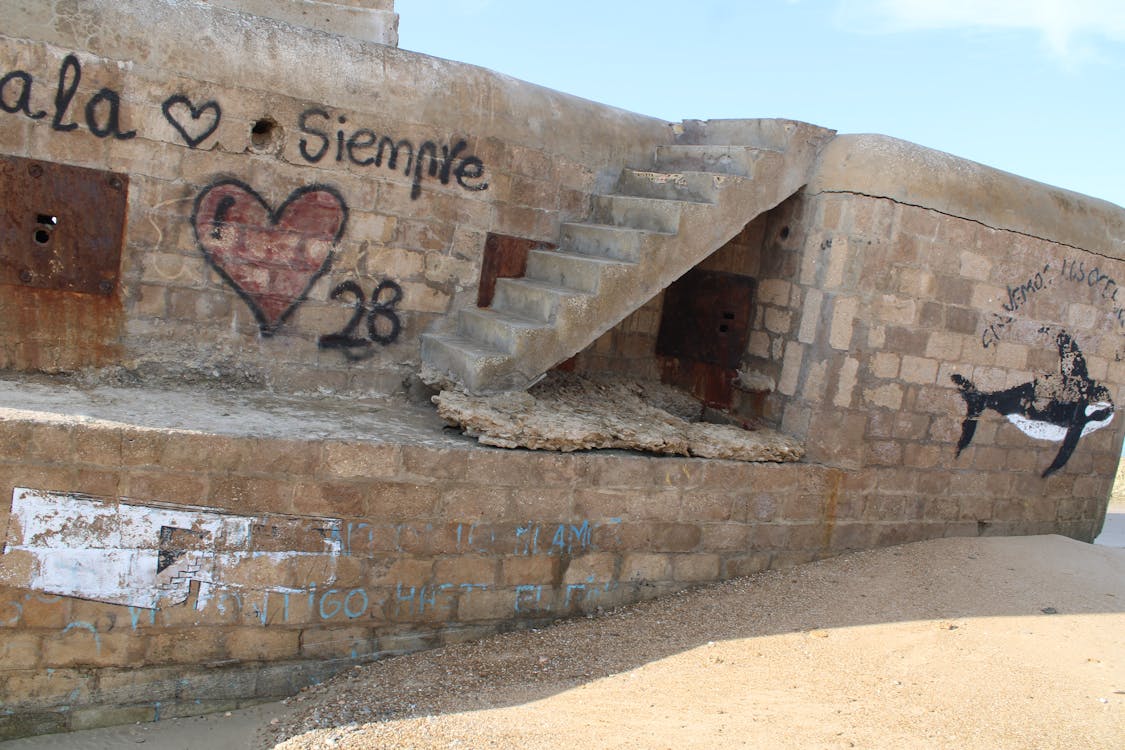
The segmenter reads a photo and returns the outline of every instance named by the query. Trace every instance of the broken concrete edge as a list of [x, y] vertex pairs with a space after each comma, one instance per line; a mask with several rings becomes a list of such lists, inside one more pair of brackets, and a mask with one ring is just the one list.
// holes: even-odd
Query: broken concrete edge
[[442, 418], [482, 444], [495, 447], [568, 452], [602, 449], [631, 450], [660, 455], [677, 455], [751, 462], [795, 462], [804, 457], [804, 448], [797, 440], [767, 428], [748, 429], [738, 425], [701, 422], [702, 406], [686, 392], [655, 381], [639, 381], [608, 376], [596, 377], [553, 372], [528, 392], [515, 391], [489, 395], [473, 395], [456, 386], [444, 389], [432, 399]]
[[1118, 259], [1125, 259], [1125, 209], [1109, 202], [1025, 178], [957, 156], [884, 135], [872, 134], [838, 135], [825, 145], [806, 190], [811, 193], [847, 192], [896, 201], [977, 222], [988, 227], [1029, 235]]

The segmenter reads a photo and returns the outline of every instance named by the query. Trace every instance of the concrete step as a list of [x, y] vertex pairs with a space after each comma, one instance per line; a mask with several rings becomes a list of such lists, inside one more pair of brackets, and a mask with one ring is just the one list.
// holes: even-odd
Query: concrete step
[[550, 323], [554, 321], [559, 310], [566, 302], [577, 297], [591, 297], [588, 293], [542, 281], [525, 278], [502, 278], [497, 280], [492, 308], [499, 311], [545, 323]]
[[747, 146], [711, 145], [670, 145], [672, 146], [657, 146], [656, 163], [659, 168], [670, 172], [685, 171], [701, 171], [735, 175], [750, 178], [754, 178], [756, 165], [763, 159], [772, 156], [780, 158], [782, 154], [776, 150]]
[[453, 373], [470, 390], [476, 391], [504, 381], [510, 375], [512, 368], [512, 358], [505, 352], [461, 335], [439, 334], [423, 334], [421, 344], [422, 360], [437, 371]]
[[622, 173], [615, 190], [616, 194], [671, 200], [676, 200], [706, 203], [714, 203], [721, 188], [723, 177], [713, 172], [666, 172], [632, 169], [626, 168]]
[[522, 355], [530, 343], [548, 334], [553, 329], [550, 324], [526, 318], [490, 308], [474, 308], [462, 309], [459, 319], [460, 332], [464, 337], [500, 350], [511, 356], [518, 357]]
[[646, 230], [674, 234], [678, 232], [681, 211], [684, 205], [683, 201], [620, 195], [594, 195], [593, 208], [593, 218], [595, 222]]
[[641, 257], [641, 250], [647, 238], [655, 233], [642, 230], [605, 224], [587, 223], [564, 223], [561, 228], [560, 248], [568, 252], [629, 262], [638, 262]]
[[796, 120], [768, 118], [754, 119], [684, 120], [681, 124], [681, 130], [675, 141], [681, 144], [741, 144], [773, 149], [787, 152], [796, 147], [799, 151], [802, 143], [821, 143], [832, 137], [836, 131]]
[[446, 355], [448, 362], [463, 364], [444, 368], [458, 376], [471, 391], [484, 392], [526, 387], [557, 363], [574, 354], [719, 247], [757, 215], [772, 208], [802, 187], [820, 144], [832, 132], [790, 121], [746, 121], [685, 122], [675, 145], [657, 147], [656, 164], [622, 171], [612, 194], [595, 196], [588, 221], [562, 224], [558, 249], [530, 251], [525, 278], [498, 278], [491, 309], [462, 311], [459, 332], [446, 347], [459, 353]]
[[556, 285], [592, 293], [597, 293], [604, 271], [612, 269], [621, 269], [634, 264], [603, 258], [556, 250], [532, 250], [528, 256], [526, 277]]

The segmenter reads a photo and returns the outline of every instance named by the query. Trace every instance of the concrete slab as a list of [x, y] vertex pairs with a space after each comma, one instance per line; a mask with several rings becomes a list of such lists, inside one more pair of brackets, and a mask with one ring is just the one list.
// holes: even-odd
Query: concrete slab
[[394, 398], [353, 398], [278, 395], [267, 392], [224, 390], [187, 385], [174, 389], [99, 385], [83, 387], [73, 379], [42, 376], [0, 380], [0, 419], [23, 419], [131, 426], [157, 430], [184, 431], [239, 437], [293, 438], [419, 444], [437, 447], [471, 447], [475, 442], [447, 429], [433, 408]]

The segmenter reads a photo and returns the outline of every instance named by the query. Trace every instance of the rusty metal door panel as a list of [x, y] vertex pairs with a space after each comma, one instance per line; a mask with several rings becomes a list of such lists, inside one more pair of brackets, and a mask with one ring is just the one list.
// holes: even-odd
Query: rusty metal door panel
[[738, 367], [748, 344], [756, 286], [754, 278], [724, 272], [694, 269], [666, 288], [662, 318], [656, 345], [656, 354], [697, 362], [714, 364], [733, 369]]
[[0, 284], [109, 296], [117, 289], [126, 217], [128, 182], [127, 175], [8, 156], [0, 157]]
[[536, 249], [555, 249], [555, 245], [524, 238], [488, 233], [482, 263], [477, 303], [477, 307], [487, 307], [491, 305], [497, 278], [519, 278], [525, 275], [530, 251]]

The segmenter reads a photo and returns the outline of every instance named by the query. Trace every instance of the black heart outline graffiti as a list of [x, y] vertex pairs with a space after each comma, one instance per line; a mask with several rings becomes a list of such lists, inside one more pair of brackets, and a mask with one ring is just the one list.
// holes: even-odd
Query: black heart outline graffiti
[[[217, 101], [211, 100], [196, 107], [186, 95], [176, 94], [167, 98], [162, 105], [162, 110], [166, 119], [176, 130], [191, 148], [195, 148], [213, 134], [217, 129], [220, 123], [222, 115], [221, 107]], [[172, 113], [172, 108], [181, 104], [186, 106], [193, 122], [197, 122], [206, 111], [214, 110], [214, 120], [206, 130], [198, 137], [193, 137], [184, 126]]]
[[[317, 184], [300, 187], [293, 191], [282, 204], [274, 208], [256, 191], [245, 182], [232, 178], [219, 180], [205, 188], [197, 197], [192, 211], [191, 222], [197, 243], [207, 262], [236, 292], [249, 307], [264, 337], [272, 336], [306, 299], [314, 284], [329, 271], [335, 259], [336, 246], [346, 229], [350, 210], [341, 193], [331, 185]], [[287, 307], [271, 320], [255, 297], [255, 290], [247, 289], [227, 268], [223, 259], [217, 258], [210, 240], [216, 238], [206, 230], [201, 231], [201, 223], [217, 232], [221, 230], [225, 215], [236, 203], [237, 197], [229, 195], [230, 191], [246, 196], [260, 207], [266, 222], [259, 226], [263, 229], [275, 229], [291, 208], [311, 194], [322, 193], [333, 200], [339, 209], [339, 220], [330, 237], [323, 238], [333, 243], [322, 262], [308, 277], [299, 293], [292, 296]], [[213, 193], [222, 194], [225, 190], [228, 194], [222, 196], [212, 211], [205, 210], [208, 196]]]

